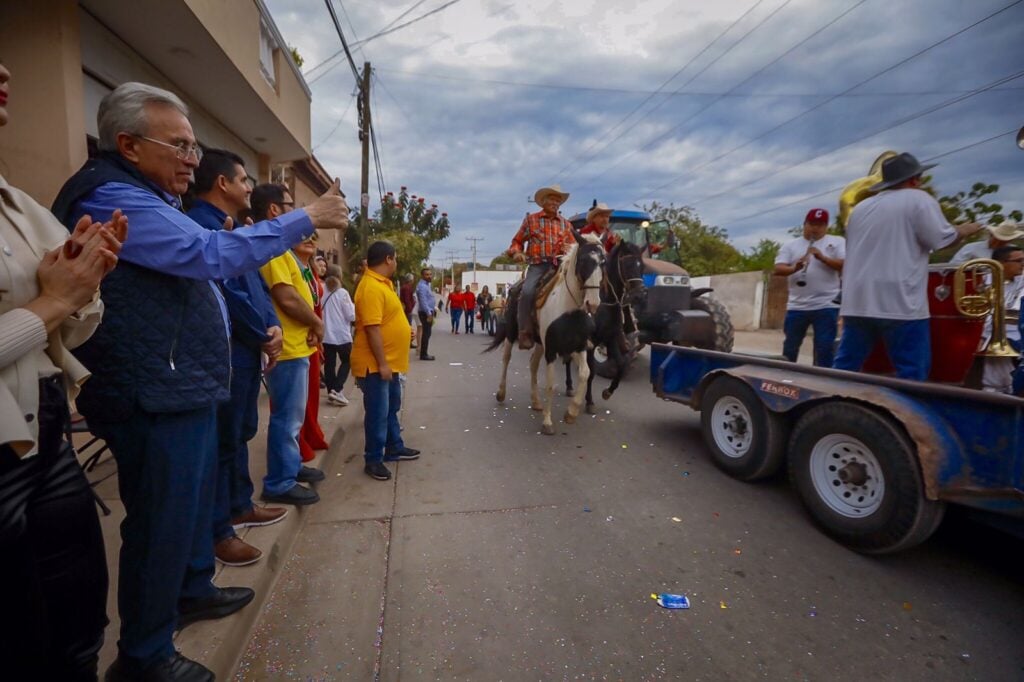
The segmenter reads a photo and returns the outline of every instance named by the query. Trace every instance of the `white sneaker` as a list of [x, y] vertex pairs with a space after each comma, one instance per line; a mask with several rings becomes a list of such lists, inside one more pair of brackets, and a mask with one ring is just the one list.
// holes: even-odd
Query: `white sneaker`
[[345, 406], [349, 404], [349, 401], [344, 395], [341, 391], [329, 391], [328, 396], [328, 402], [338, 404], [342, 406]]

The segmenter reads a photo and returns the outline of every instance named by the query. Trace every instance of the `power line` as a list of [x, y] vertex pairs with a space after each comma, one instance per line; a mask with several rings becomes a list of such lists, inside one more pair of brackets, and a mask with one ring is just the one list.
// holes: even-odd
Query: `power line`
[[[726, 49], [709, 62], [700, 70], [689, 78], [679, 89], [684, 88], [705, 72], [753, 33], [772, 18], [793, 0], [786, 0], [782, 4], [778, 5], [775, 9], [762, 19]], [[590, 158], [592, 158], [605, 149], [612, 145], [631, 131], [645, 118], [649, 116], [666, 104], [669, 100], [665, 99], [646, 112], [623, 131], [611, 140], [605, 143], [601, 149]]]
[[[735, 219], [724, 221], [727, 225], [745, 221], [796, 205], [805, 203], [810, 200], [838, 192], [844, 189], [845, 185], [843, 185], [797, 199]], [[1018, 130], [1016, 126], [1009, 130], [927, 158], [921, 162], [926, 163], [935, 161], [991, 142], [1004, 137], [1015, 134]]]
[[360, 76], [342, 29], [336, 13], [333, 6], [332, 0], [324, 0], [329, 12], [332, 20], [343, 46], [343, 51], [351, 68], [354, 79], [359, 83]]
[[1016, 0], [1002, 8], [922, 49], [846, 89], [838, 95], [832, 96], [777, 125], [749, 140], [713, 158], [690, 169], [686, 172], [675, 177], [666, 183], [646, 192], [649, 196], [650, 192], [656, 192], [677, 183], [680, 179], [720, 160], [779, 130], [783, 127], [824, 106], [842, 95], [857, 89], [866, 84], [900, 67], [922, 55], [1019, 4], [1024, 0]]
[[996, 80], [968, 94], [962, 95], [928, 107], [912, 114], [903, 117], [889, 124], [841, 145], [815, 155], [809, 159], [805, 159], [777, 169], [771, 172], [722, 191], [693, 200], [694, 204], [728, 195], [739, 189], [744, 188], [780, 174], [797, 166], [805, 164], [872, 137], [963, 101], [981, 93], [986, 92], [999, 85], [1024, 77], [1024, 71], [1020, 71], [1014, 74]]
[[[752, 5], [746, 11], [692, 57], [678, 70], [625, 116], [602, 136], [610, 134], [616, 130], [652, 99], [663, 90], [677, 77], [727, 33], [761, 4], [765, 0], [758, 0]], [[575, 157], [560, 170], [556, 174], [555, 180], [560, 178], [569, 168], [573, 166], [590, 152], [598, 142], [595, 140], [579, 155]]]
[[667, 131], [657, 135], [639, 148], [635, 149], [625, 156], [618, 159], [613, 163], [602, 170], [599, 174], [588, 179], [588, 182], [593, 182], [641, 151], [646, 151], [681, 128], [687, 123], [714, 105], [776, 64], [802, 46], [841, 20], [856, 9], [866, 3], [868, 0], [860, 0], [823, 25], [819, 27], [777, 57], [760, 68], [725, 92], [719, 95], [679, 123]]
[[[685, 97], [782, 98], [817, 98], [830, 96], [856, 98], [885, 97], [914, 97], [957, 94], [969, 91], [950, 89], [915, 91], [889, 91], [836, 93], [824, 92], [733, 92], [731, 88], [729, 91], [711, 91], [677, 90], [669, 93], [661, 92], [666, 98]], [[595, 92], [642, 95], [660, 94], [656, 91], [581, 85], [540, 83], [439, 74], [382, 67], [374, 67], [375, 72], [380, 71], [408, 76], [462, 82], [482, 83], [516, 87], [571, 91]], [[1014, 87], [1001, 90], [1018, 90], [1023, 88]]]
[[[387, 28], [381, 30], [367, 38], [353, 43], [352, 47], [361, 47], [372, 41], [400, 30], [414, 24], [447, 8], [461, 1], [462, 0], [448, 0], [444, 4], [400, 25]], [[323, 77], [337, 66], [338, 62], [336, 62], [308, 82], [311, 85]], [[324, 65], [339, 55], [341, 52], [337, 52], [325, 60], [308, 71], [307, 74]]]
[[338, 3], [341, 9], [347, 23], [352, 32], [352, 36], [357, 41], [353, 45], [363, 56], [364, 60], [368, 60], [365, 53], [361, 47], [359, 47], [359, 40], [354, 25], [349, 16], [345, 7], [343, 0], [338, 0]]
[[348, 104], [335, 125], [325, 138], [311, 148], [311, 151], [315, 151], [329, 140], [339, 128], [343, 122], [345, 117], [356, 99], [355, 94], [351, 95]]

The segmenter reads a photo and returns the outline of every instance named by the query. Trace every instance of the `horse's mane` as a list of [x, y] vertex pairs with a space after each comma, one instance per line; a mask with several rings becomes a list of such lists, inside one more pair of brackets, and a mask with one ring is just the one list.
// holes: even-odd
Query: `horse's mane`
[[[559, 271], [563, 274], [570, 272], [574, 272], [580, 244], [573, 243], [559, 267]], [[595, 235], [590, 233], [580, 235], [587, 244], [601, 245], [600, 239]]]

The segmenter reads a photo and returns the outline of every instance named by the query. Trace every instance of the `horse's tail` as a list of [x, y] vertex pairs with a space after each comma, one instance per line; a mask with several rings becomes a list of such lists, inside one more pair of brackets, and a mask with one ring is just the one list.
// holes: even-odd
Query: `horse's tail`
[[501, 346], [508, 338], [508, 326], [504, 319], [499, 319], [496, 325], [494, 339], [482, 352], [483, 353], [489, 352]]

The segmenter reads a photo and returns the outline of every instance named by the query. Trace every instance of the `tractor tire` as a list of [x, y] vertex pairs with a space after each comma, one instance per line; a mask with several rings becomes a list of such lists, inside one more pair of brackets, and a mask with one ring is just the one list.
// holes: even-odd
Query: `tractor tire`
[[900, 426], [888, 416], [863, 405], [837, 400], [813, 407], [802, 416], [795, 426], [789, 448], [789, 476], [810, 516], [823, 531], [834, 539], [856, 551], [868, 554], [893, 553], [921, 543], [933, 533], [943, 518], [945, 507], [944, 502], [927, 499], [913, 444]]
[[739, 480], [750, 482], [770, 477], [779, 471], [785, 461], [785, 447], [788, 435], [786, 417], [768, 410], [745, 382], [730, 376], [715, 378], [705, 389], [700, 402], [702, 433], [715, 465], [730, 476]]
[[692, 300], [693, 309], [702, 310], [709, 313], [714, 323], [715, 334], [713, 343], [709, 345], [705, 344], [695, 344], [695, 347], [724, 352], [732, 352], [734, 341], [734, 329], [728, 311], [724, 305], [709, 295], [705, 294]]

